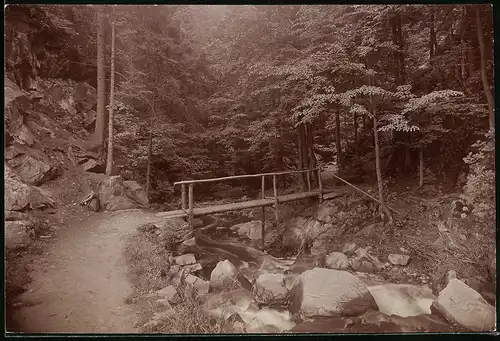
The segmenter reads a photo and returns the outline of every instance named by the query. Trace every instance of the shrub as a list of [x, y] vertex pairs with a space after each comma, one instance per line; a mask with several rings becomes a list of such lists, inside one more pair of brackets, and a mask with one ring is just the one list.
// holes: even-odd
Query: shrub
[[469, 165], [469, 172], [466, 183], [464, 187], [464, 194], [465, 198], [473, 207], [472, 214], [477, 220], [484, 223], [488, 223], [495, 220], [495, 150], [494, 131], [490, 130], [485, 136], [485, 140], [476, 142], [471, 147], [475, 149], [475, 153], [471, 152], [464, 158], [464, 162]]

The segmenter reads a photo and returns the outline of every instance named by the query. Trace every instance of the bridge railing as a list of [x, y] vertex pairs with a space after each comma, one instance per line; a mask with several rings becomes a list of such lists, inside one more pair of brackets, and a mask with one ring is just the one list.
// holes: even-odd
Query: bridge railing
[[[266, 199], [265, 194], [265, 178], [272, 175], [273, 181], [273, 189], [276, 221], [278, 222], [279, 218], [278, 207], [278, 198], [277, 177], [282, 175], [306, 173], [308, 192], [311, 192], [311, 174], [316, 171], [317, 175], [319, 191], [318, 196], [321, 203], [323, 199], [323, 189], [321, 179], [321, 167], [302, 170], [293, 170], [277, 172], [255, 174], [231, 176], [225, 177], [194, 180], [189, 180], [174, 182], [174, 186], [181, 185], [181, 194], [182, 210], [188, 215], [190, 224], [192, 226], [193, 213], [194, 207], [194, 197], [193, 188], [195, 183], [204, 183], [249, 178], [254, 178], [261, 177], [261, 199]], [[265, 217], [264, 210], [266, 209], [262, 205], [262, 220], [263, 232], [264, 234]], [[186, 196], [186, 186], [188, 186], [187, 197]]]

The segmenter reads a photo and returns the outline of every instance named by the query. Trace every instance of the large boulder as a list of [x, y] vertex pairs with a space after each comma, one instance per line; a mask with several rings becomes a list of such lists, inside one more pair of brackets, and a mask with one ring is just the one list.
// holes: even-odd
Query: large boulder
[[136, 187], [131, 193], [125, 185], [122, 177], [118, 175], [119, 176], [111, 176], [101, 181], [98, 187], [98, 198], [101, 209], [111, 211], [115, 211], [136, 208], [143, 208], [148, 206], [144, 205], [145, 201], [143, 195], [138, 195], [139, 191]]
[[10, 146], [6, 148], [6, 160], [9, 167], [18, 174], [23, 182], [32, 185], [39, 185], [55, 178], [62, 173], [61, 169], [50, 162], [45, 155], [38, 155], [41, 153], [26, 153], [20, 148], [16, 148], [16, 146]]
[[325, 267], [330, 269], [339, 270], [347, 270], [349, 267], [349, 262], [348, 257], [344, 254], [340, 252], [332, 252], [326, 257], [325, 262]]
[[23, 211], [33, 209], [41, 209], [55, 206], [55, 202], [50, 198], [42, 193], [39, 188], [22, 183], [20, 179], [8, 166], [4, 165], [5, 173], [4, 180], [5, 178], [5, 195], [4, 193], [5, 209], [8, 211]]
[[298, 281], [292, 289], [290, 296], [290, 311], [295, 314], [299, 314], [300, 317], [310, 318], [322, 316], [334, 316], [338, 315], [347, 316], [355, 316], [364, 313], [370, 309], [376, 309], [376, 303], [363, 282], [348, 272], [320, 268], [316, 268], [304, 272], [300, 276]]
[[127, 195], [132, 198], [140, 205], [144, 207], [148, 207], [149, 205], [149, 200], [147, 196], [146, 191], [135, 181], [134, 181], [128, 180], [130, 181], [125, 181], [123, 182]]
[[284, 275], [280, 274], [261, 274], [257, 279], [254, 285], [252, 292], [252, 296], [257, 303], [268, 305], [283, 305], [287, 303], [288, 297], [288, 291], [285, 286], [285, 280]]
[[4, 233], [5, 240], [5, 248], [8, 250], [16, 249], [16, 248], [28, 246], [35, 240], [35, 234], [33, 224], [28, 221], [5, 221], [5, 235]]
[[27, 94], [23, 91], [12, 81], [4, 76], [5, 87], [4, 85], [5, 92], [4, 103], [4, 123], [6, 131], [13, 140], [13, 141], [31, 146], [35, 143], [35, 139], [33, 135], [26, 126], [24, 114], [30, 109], [30, 100]]
[[229, 260], [225, 260], [217, 263], [216, 267], [212, 271], [210, 277], [210, 287], [215, 290], [219, 290], [232, 285], [237, 281], [238, 270]]
[[487, 303], [485, 299], [476, 291], [457, 279], [451, 279], [445, 289], [440, 292], [438, 298], [432, 304], [431, 309], [435, 312], [442, 315], [449, 321], [460, 325], [470, 331], [494, 331], [496, 323], [495, 307]]

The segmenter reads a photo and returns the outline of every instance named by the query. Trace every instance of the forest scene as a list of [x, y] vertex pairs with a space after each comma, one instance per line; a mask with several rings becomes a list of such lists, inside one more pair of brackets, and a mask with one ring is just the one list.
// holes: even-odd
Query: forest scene
[[494, 52], [493, 6], [485, 4], [299, 5], [40, 5], [6, 5], [4, 81], [5, 278], [6, 324], [7, 333], [243, 334], [322, 333], [492, 332], [496, 330], [496, 250]]

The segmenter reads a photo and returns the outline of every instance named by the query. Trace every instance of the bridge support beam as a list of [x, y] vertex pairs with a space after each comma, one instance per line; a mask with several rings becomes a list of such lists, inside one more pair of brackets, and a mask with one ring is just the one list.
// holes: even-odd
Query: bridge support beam
[[[261, 217], [262, 215], [261, 222], [261, 242], [262, 250], [264, 250], [265, 244], [265, 208], [263, 205], [261, 208]], [[262, 199], [265, 199], [265, 176], [262, 176], [261, 179], [261, 195]]]
[[276, 175], [273, 175], [273, 182], [274, 200], [275, 212], [276, 228], [278, 231], [279, 227], [279, 210], [278, 195], [277, 182]]
[[188, 219], [190, 228], [193, 229], [193, 214], [194, 206], [193, 189], [193, 183], [189, 184], [189, 214]]
[[322, 203], [323, 201], [323, 190], [321, 176], [321, 168], [318, 168], [317, 171], [318, 182], [319, 192], [319, 203]]
[[181, 200], [182, 210], [186, 210], [187, 209], [186, 196], [186, 188], [185, 184], [182, 184], [181, 187]]

